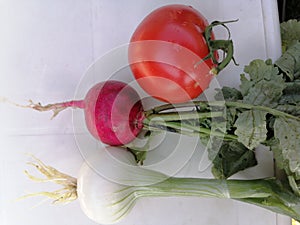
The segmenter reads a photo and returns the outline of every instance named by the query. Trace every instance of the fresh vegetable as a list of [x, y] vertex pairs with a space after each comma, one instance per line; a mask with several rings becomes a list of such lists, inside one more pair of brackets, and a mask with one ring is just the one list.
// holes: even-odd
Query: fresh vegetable
[[[290, 40], [283, 55], [273, 63], [269, 60], [254, 60], [244, 68], [245, 74], [241, 74], [241, 84], [239, 89], [228, 87], [224, 87], [216, 93], [216, 102], [197, 101], [178, 104], [167, 104], [158, 106], [143, 112], [142, 127], [150, 132], [165, 130], [172, 132], [199, 137], [208, 146], [209, 156], [213, 163], [213, 173], [218, 180], [182, 178], [169, 178], [164, 181], [145, 185], [144, 181], [152, 180], [146, 175], [140, 176], [139, 171], [147, 171], [139, 167], [135, 167], [138, 174], [131, 173], [131, 178], [134, 183], [123, 183], [120, 191], [113, 192], [116, 197], [120, 193], [127, 192], [118, 201], [114, 201], [112, 209], [116, 209], [115, 213], [109, 211], [114, 221], [122, 217], [132, 206], [135, 199], [144, 196], [161, 196], [180, 195], [205, 196], [222, 197], [222, 187], [227, 187], [225, 196], [245, 202], [251, 203], [294, 218], [300, 220], [299, 214], [300, 210], [299, 204], [300, 192], [300, 116], [300, 78], [299, 74], [300, 68], [300, 40]], [[239, 171], [257, 164], [255, 157], [255, 148], [260, 145], [268, 146], [273, 151], [277, 166], [284, 171], [286, 176], [282, 178], [273, 178], [254, 180], [224, 180]], [[130, 181], [122, 169], [117, 179]], [[87, 177], [95, 177], [85, 165], [83, 170]], [[76, 187], [82, 189], [84, 179], [79, 178]], [[158, 175], [154, 178], [163, 178], [165, 175]], [[89, 200], [92, 205], [90, 209], [94, 209], [93, 201]], [[93, 213], [89, 213], [90, 217], [97, 216]], [[284, 23], [282, 27], [289, 28]], [[72, 186], [74, 192], [74, 178]], [[101, 218], [94, 217], [95, 221]], [[120, 213], [119, 205], [123, 211]], [[125, 203], [129, 198], [129, 204]], [[119, 151], [126, 154], [126, 151]]]
[[[235, 88], [225, 87], [218, 91], [216, 97], [216, 101], [211, 102], [197, 101], [179, 104], [158, 106], [152, 110], [156, 116], [160, 114], [166, 117], [167, 112], [163, 115], [164, 110], [168, 110], [185, 106], [192, 106], [197, 113], [199, 117], [195, 119], [182, 117], [174, 120], [169, 120], [165, 125], [165, 130], [192, 135], [200, 135], [202, 142], [207, 145], [209, 157], [213, 163], [212, 171], [216, 178], [225, 179], [242, 170], [257, 164], [255, 156], [255, 148], [260, 145], [264, 145], [268, 147], [273, 151], [277, 166], [286, 172], [287, 178], [286, 182], [291, 188], [295, 195], [300, 196], [300, 153], [299, 149], [300, 143], [299, 129], [300, 125], [300, 40], [290, 40], [284, 53], [274, 64], [269, 60], [265, 61], [257, 59], [253, 61], [244, 68], [245, 74], [241, 74], [241, 81], [240, 90]], [[299, 24], [294, 21], [281, 24], [283, 30], [290, 32], [299, 29]], [[152, 126], [154, 127], [160, 124], [152, 122]], [[293, 30], [291, 24], [296, 24]], [[152, 115], [146, 114], [146, 119]], [[285, 40], [283, 35], [282, 40]]]
[[284, 53], [287, 49], [288, 48], [299, 40], [300, 34], [300, 23], [295, 19], [291, 19], [281, 24], [281, 29], [280, 29], [282, 40], [282, 49]]
[[[43, 195], [54, 199], [54, 203], [63, 203], [72, 201], [78, 198], [82, 209], [87, 216], [94, 221], [101, 224], [113, 224], [119, 221], [127, 215], [133, 207], [137, 199], [144, 197], [159, 197], [178, 196], [205, 197], [228, 198], [256, 205], [291, 217], [300, 221], [300, 197], [295, 195], [278, 180], [273, 178], [250, 180], [234, 180], [212, 179], [169, 177], [159, 172], [154, 171], [131, 165], [135, 162], [130, 153], [109, 147], [108, 149], [100, 149], [104, 152], [114, 153], [114, 157], [99, 157], [98, 165], [102, 163], [113, 163], [112, 167], [108, 165], [110, 173], [107, 180], [107, 174], [102, 172], [106, 169], [90, 167], [91, 161], [84, 162], [80, 170], [77, 180], [74, 178], [60, 172], [36, 159], [31, 164], [47, 177], [46, 179], [36, 178], [26, 172], [30, 179], [37, 181], [51, 181], [63, 185], [64, 188], [53, 192], [43, 192], [24, 196], [29, 197], [37, 195]], [[118, 161], [122, 157], [122, 162]], [[117, 154], [117, 160], [114, 158]]]
[[[169, 102], [179, 102], [189, 100], [199, 95], [203, 90], [207, 88], [212, 76], [217, 73], [227, 65], [232, 58], [233, 52], [232, 40], [214, 40], [213, 27], [221, 25], [227, 28], [225, 24], [217, 21], [209, 25], [205, 19], [201, 14], [191, 7], [180, 5], [169, 5], [161, 8], [149, 15], [136, 31], [131, 40], [131, 44], [129, 50], [129, 57], [132, 69], [138, 71], [142, 67], [157, 74], [157, 79], [163, 79], [157, 82], [152, 75], [143, 70], [142, 73], [136, 74], [140, 84], [144, 80], [148, 90], [154, 95]], [[140, 132], [143, 126], [149, 127], [150, 119], [144, 120], [145, 115], [150, 114], [147, 112], [143, 113], [143, 107], [137, 94], [133, 89], [126, 85], [116, 81], [107, 81], [94, 85], [87, 94], [84, 100], [78, 100], [46, 105], [36, 104], [32, 102], [29, 107], [39, 111], [45, 111], [52, 110], [55, 116], [61, 111], [68, 107], [84, 109], [86, 124], [91, 134], [96, 138], [109, 145], [122, 145], [127, 144], [133, 140]], [[222, 50], [226, 56], [222, 62], [218, 62], [217, 49]], [[153, 45], [143, 40], [156, 40]], [[150, 57], [150, 62], [144, 62], [144, 57]], [[142, 35], [145, 25], [147, 28], [147, 34]], [[157, 23], [150, 22], [155, 18], [161, 21]], [[168, 59], [172, 60], [166, 64], [162, 61]], [[155, 91], [164, 91], [157, 95]], [[151, 113], [151, 120], [156, 115]], [[145, 74], [148, 78], [142, 78]], [[166, 71], [165, 75], [160, 73]], [[157, 56], [161, 58], [151, 58]], [[163, 84], [167, 81], [166, 86]]]
[[[212, 78], [222, 70], [233, 58], [233, 45], [231, 40], [216, 40], [212, 31], [213, 27], [221, 25], [229, 31], [224, 22], [215, 21], [209, 25], [204, 16], [199, 12], [190, 6], [180, 5], [166, 5], [155, 10], [148, 15], [143, 20], [138, 26], [131, 37], [128, 56], [131, 70], [134, 76], [142, 88], [150, 95], [165, 102], [174, 103], [185, 102], [195, 98], [208, 88]], [[226, 56], [220, 63], [217, 50], [222, 50]]]
[[[198, 137], [208, 146], [209, 157], [214, 163], [213, 172], [217, 178], [227, 178], [239, 171], [257, 164], [254, 150], [261, 144], [271, 147], [276, 157], [282, 155], [288, 158], [283, 161], [291, 166], [285, 169], [288, 174], [292, 174], [290, 181], [296, 192], [300, 192], [294, 186], [299, 184], [298, 172], [294, 175], [300, 164], [299, 159], [299, 152], [297, 148], [299, 139], [298, 130], [300, 120], [299, 115], [300, 90], [298, 73], [300, 66], [299, 48], [300, 44], [298, 42], [290, 46], [287, 50], [273, 65], [271, 61], [253, 60], [245, 69], [245, 73], [241, 77], [240, 90], [228, 87], [224, 87], [217, 93], [215, 102], [198, 101], [176, 104], [166, 104], [144, 111], [136, 93], [131, 105], [136, 107], [132, 112], [133, 117], [128, 118], [130, 107], [124, 115], [122, 111], [125, 101], [120, 101], [116, 104], [107, 99], [108, 105], [97, 100], [98, 113], [103, 111], [100, 107], [116, 110], [108, 111], [106, 115], [116, 123], [124, 122], [128, 128], [125, 133], [120, 129], [114, 129], [98, 117], [99, 121], [104, 123], [111, 133], [106, 132], [102, 134], [113, 138], [114, 142], [105, 142], [114, 145], [122, 145], [132, 141], [142, 130], [149, 131], [148, 134], [163, 130]], [[39, 110], [54, 110], [55, 114], [69, 106], [75, 107], [80, 103], [82, 108], [82, 101], [72, 101], [67, 103], [53, 104], [45, 106], [33, 104], [29, 107]], [[140, 149], [132, 145], [129, 147], [137, 157], [137, 161], [142, 163], [145, 158], [147, 147]], [[96, 96], [90, 98], [86, 97], [85, 102], [89, 102], [89, 109], [95, 104], [89, 99], [96, 99]], [[135, 128], [133, 135], [128, 134], [129, 125]], [[122, 119], [115, 117], [114, 113], [123, 115]], [[86, 110], [86, 118], [88, 113], [92, 114], [92, 110]], [[122, 143], [115, 138], [120, 139], [124, 135]], [[91, 124], [88, 119], [86, 124]], [[285, 127], [287, 131], [281, 131]], [[90, 129], [92, 135], [94, 130]]]
[[[300, 143], [300, 116], [299, 99], [300, 92], [299, 79], [295, 71], [299, 70], [299, 61], [293, 59], [299, 59], [299, 52], [300, 43], [296, 43], [289, 48], [273, 65], [270, 60], [265, 61], [261, 60], [255, 60], [245, 67], [245, 73], [241, 77], [241, 81], [240, 90], [228, 87], [223, 87], [216, 96], [217, 100], [219, 95], [222, 100], [211, 102], [195, 101], [188, 104], [193, 105], [199, 114], [199, 119], [185, 119], [170, 121], [166, 124], [166, 129], [173, 128], [172, 132], [179, 132], [184, 131], [184, 134], [193, 135], [200, 135], [202, 141], [208, 146], [209, 156], [213, 163], [213, 172], [216, 177], [222, 179], [227, 178], [236, 173], [242, 170], [257, 164], [255, 156], [255, 148], [262, 144], [269, 147], [273, 152], [278, 166], [286, 172], [289, 184], [296, 195], [300, 196], [299, 185], [300, 187], [300, 153], [299, 149]], [[178, 107], [183, 105], [164, 105], [152, 110], [155, 112]], [[286, 59], [290, 56], [295, 64], [287, 64]], [[287, 67], [291, 73], [288, 74], [283, 72]], [[158, 125], [152, 122], [152, 126]]]
[[[290, 40], [284, 53], [274, 64], [269, 60], [253, 60], [245, 69], [245, 74], [241, 74], [241, 81], [240, 90], [228, 87], [224, 87], [217, 93], [215, 102], [198, 101], [176, 104], [167, 104], [158, 106], [142, 112], [139, 98], [132, 102], [132, 106], [137, 102], [137, 114], [133, 114], [137, 125], [136, 134], [142, 129], [148, 131], [147, 134], [163, 130], [192, 136], [201, 137], [202, 142], [207, 145], [209, 156], [213, 163], [213, 173], [218, 178], [227, 178], [242, 170], [257, 164], [255, 156], [255, 148], [262, 144], [271, 148], [279, 167], [287, 173], [289, 183], [294, 192], [299, 195], [300, 177], [299, 135], [300, 111], [300, 79], [299, 75], [300, 67], [300, 45], [299, 40]], [[52, 104], [44, 106], [34, 104], [30, 107], [40, 110], [54, 110], [55, 114], [67, 106], [73, 106], [79, 103], [82, 105], [82, 101], [72, 103]], [[142, 162], [145, 158], [147, 146], [141, 149], [131, 145], [129, 149], [135, 154], [138, 162]], [[288, 22], [281, 25], [286, 32], [290, 32], [292, 25]], [[128, 128], [132, 120], [124, 118], [115, 122], [124, 121]], [[118, 105], [121, 111], [124, 101], [113, 105], [110, 101], [107, 106]], [[123, 132], [119, 129], [114, 130], [109, 126], [110, 131]], [[130, 141], [135, 135], [131, 135], [130, 140], [125, 137], [126, 141]], [[113, 114], [109, 110], [109, 118]], [[119, 135], [110, 134], [114, 137]]]
[[143, 125], [142, 122], [144, 117], [142, 104], [138, 93], [131, 87], [125, 83], [113, 80], [109, 80], [107, 81], [98, 83], [90, 89], [83, 100], [70, 101], [42, 106], [40, 103], [36, 104], [32, 102], [28, 107], [40, 111], [53, 111], [55, 117], [60, 112], [68, 107], [84, 109], [86, 125], [91, 134], [97, 139], [102, 141], [103, 143], [111, 145], [121, 145], [126, 144], [135, 139], [142, 129]]

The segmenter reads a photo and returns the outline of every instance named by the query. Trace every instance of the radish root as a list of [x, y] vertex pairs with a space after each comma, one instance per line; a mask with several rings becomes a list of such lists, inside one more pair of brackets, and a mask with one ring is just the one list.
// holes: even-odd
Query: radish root
[[53, 119], [55, 117], [62, 111], [68, 107], [65, 103], [59, 103], [53, 104], [41, 105], [41, 103], [35, 103], [31, 100], [29, 100], [30, 105], [24, 106], [26, 108], [30, 108], [35, 110], [38, 111], [42, 112], [47, 111], [52, 111], [53, 113], [52, 117], [50, 118]]
[[35, 110], [40, 112], [51, 111], [53, 112], [53, 114], [51, 118], [52, 119], [58, 115], [59, 113], [67, 108], [71, 107], [74, 108], [79, 108], [83, 109], [84, 107], [84, 101], [82, 100], [73, 100], [65, 102], [51, 104], [43, 105], [40, 102], [36, 103], [31, 100], [29, 100], [29, 104], [25, 105], [22, 105], [14, 102], [4, 97], [0, 97], [0, 102], [4, 103], [8, 103], [17, 107], [34, 109]]

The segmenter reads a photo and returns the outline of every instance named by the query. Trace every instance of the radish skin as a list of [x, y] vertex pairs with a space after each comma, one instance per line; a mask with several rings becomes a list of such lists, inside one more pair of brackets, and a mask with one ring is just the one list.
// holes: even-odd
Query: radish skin
[[107, 81], [105, 82], [99, 83], [89, 90], [84, 100], [85, 106], [85, 118], [87, 126], [90, 132], [95, 138], [99, 137], [102, 142], [113, 146], [126, 144], [132, 141], [139, 134], [143, 127], [142, 122], [144, 118], [144, 110], [139, 96], [133, 88], [123, 82], [117, 81]]
[[39, 103], [36, 104], [31, 101], [27, 107], [40, 111], [53, 111], [53, 117], [63, 110], [70, 107], [75, 108], [84, 109], [86, 125], [89, 131], [96, 139], [100, 140], [104, 143], [113, 146], [125, 145], [135, 139], [142, 129], [143, 127], [144, 111], [142, 103], [138, 94], [134, 89], [125, 83], [113, 80], [109, 80], [107, 81], [98, 83], [90, 89], [83, 100], [74, 100], [66, 102], [44, 105], [44, 106]]

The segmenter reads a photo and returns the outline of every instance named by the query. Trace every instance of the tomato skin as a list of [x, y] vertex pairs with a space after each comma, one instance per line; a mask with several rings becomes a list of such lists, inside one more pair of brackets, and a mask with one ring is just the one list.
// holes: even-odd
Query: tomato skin
[[203, 35], [205, 29], [209, 24], [202, 14], [190, 6], [180, 5], [168, 5], [157, 9], [150, 13], [139, 25], [131, 37], [128, 56], [131, 69], [135, 78], [141, 87], [152, 96], [165, 102], [174, 103], [186, 102], [197, 97], [208, 87], [210, 82], [214, 75], [209, 72], [215, 66], [211, 59], [206, 60], [198, 65], [197, 63], [209, 54], [209, 50], [205, 39]]

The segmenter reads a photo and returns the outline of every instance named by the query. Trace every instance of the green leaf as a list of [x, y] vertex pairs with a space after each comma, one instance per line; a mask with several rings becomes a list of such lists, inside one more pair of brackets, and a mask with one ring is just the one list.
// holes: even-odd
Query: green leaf
[[218, 100], [235, 101], [240, 100], [242, 99], [242, 95], [240, 91], [235, 88], [227, 87], [223, 87], [223, 88], [219, 90], [215, 96], [215, 99]]
[[291, 104], [295, 105], [300, 103], [300, 82], [292, 81], [294, 82], [289, 82], [287, 87], [284, 89], [283, 94], [279, 101], [280, 104]]
[[295, 105], [289, 104], [282, 104], [278, 105], [275, 109], [286, 113], [288, 113], [295, 116], [300, 116], [300, 104]]
[[291, 176], [288, 176], [288, 179], [290, 186], [296, 195], [297, 194], [299, 197], [300, 195], [300, 180], [296, 180], [294, 176], [293, 175], [289, 175]]
[[275, 63], [275, 65], [279, 67], [286, 75], [290, 80], [294, 80], [297, 75], [300, 71], [300, 44], [298, 41], [288, 48], [288, 49]]
[[[296, 195], [300, 196], [300, 179], [299, 174], [297, 177], [297, 173], [293, 173], [290, 168], [289, 163], [289, 157], [286, 157], [285, 152], [280, 144], [279, 140], [274, 138], [269, 142], [270, 149], [272, 150], [274, 157], [276, 165], [278, 168], [284, 170], [287, 176], [290, 187]], [[278, 129], [278, 127], [275, 128]]]
[[250, 149], [254, 149], [256, 147], [261, 143], [266, 140], [267, 137], [266, 118], [267, 113], [263, 111], [255, 110], [249, 110], [242, 113], [240, 113], [234, 125], [236, 128], [235, 133], [238, 137], [238, 141], [245, 145], [246, 147]]
[[241, 92], [243, 96], [246, 96], [251, 88], [251, 87], [255, 85], [255, 82], [247, 79], [247, 78], [245, 74], [241, 74], [240, 77], [241, 84], [240, 87]]
[[259, 82], [253, 87], [249, 90], [248, 94], [244, 97], [243, 102], [249, 104], [266, 106], [270, 107], [274, 107], [278, 105], [278, 101], [282, 95], [282, 90], [283, 90], [285, 86], [277, 79], [272, 80], [274, 81], [269, 81], [263, 80]]
[[230, 108], [230, 107], [226, 109], [226, 126], [228, 131], [231, 131], [234, 126], [234, 124], [236, 120], [238, 113], [236, 108]]
[[250, 75], [248, 80], [245, 75], [241, 75], [241, 83], [240, 88], [243, 95], [243, 103], [257, 105], [261, 105], [271, 107], [275, 107], [278, 103], [278, 101], [282, 95], [283, 91], [286, 86], [285, 81], [279, 73], [278, 68], [274, 67], [269, 61], [265, 62], [262, 60], [254, 60], [249, 65], [245, 67], [244, 71]]
[[281, 152], [282, 157], [285, 164], [284, 167], [287, 172], [289, 171], [294, 174], [294, 176], [298, 181], [300, 178], [300, 121], [291, 119], [281, 118], [283, 117], [279, 117], [275, 119], [274, 128], [274, 137], [278, 139], [279, 143], [279, 145], [277, 151], [280, 150]]
[[209, 149], [212, 151], [209, 156], [210, 156], [213, 163], [212, 172], [215, 178], [221, 179], [225, 179], [229, 177], [238, 172], [253, 166], [258, 165], [256, 160], [254, 151], [249, 150], [245, 146], [240, 143], [236, 141], [224, 141], [221, 146], [218, 152], [212, 152], [216, 149]]
[[248, 73], [251, 80], [251, 81], [256, 82], [257, 82], [264, 79], [268, 80], [272, 79], [276, 74], [277, 76], [279, 72], [277, 68], [272, 65], [271, 61], [267, 60], [268, 61], [264, 61], [260, 59], [256, 59], [256, 60], [251, 61], [249, 65], [245, 66], [244, 71], [246, 73]]
[[270, 148], [273, 153], [273, 154], [277, 168], [285, 170], [285, 165], [286, 163], [284, 158], [282, 154], [282, 149], [280, 145], [279, 146], [279, 142], [278, 139], [274, 139], [274, 137], [269, 143]]
[[279, 101], [279, 105], [276, 108], [276, 109], [293, 115], [298, 116], [300, 115], [300, 82], [294, 81], [293, 82], [289, 82], [287, 87], [284, 89], [283, 94], [281, 97]]
[[281, 23], [280, 27], [282, 43], [283, 51], [284, 51], [296, 41], [300, 41], [300, 21], [299, 23], [296, 19], [292, 19], [294, 20], [291, 20]]

